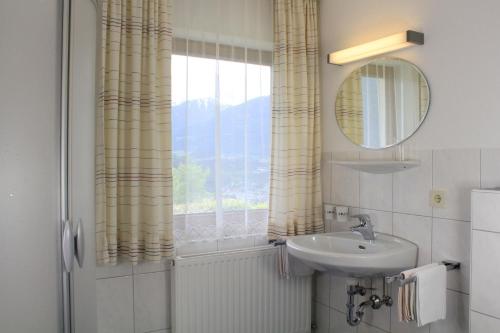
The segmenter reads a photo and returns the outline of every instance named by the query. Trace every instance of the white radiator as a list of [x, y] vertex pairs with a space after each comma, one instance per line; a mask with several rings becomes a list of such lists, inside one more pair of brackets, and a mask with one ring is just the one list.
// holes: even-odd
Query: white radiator
[[277, 270], [277, 248], [267, 247], [176, 258], [173, 271], [174, 275], [172, 293], [173, 333], [304, 333], [311, 332], [311, 277], [292, 278], [288, 280], [280, 279]]

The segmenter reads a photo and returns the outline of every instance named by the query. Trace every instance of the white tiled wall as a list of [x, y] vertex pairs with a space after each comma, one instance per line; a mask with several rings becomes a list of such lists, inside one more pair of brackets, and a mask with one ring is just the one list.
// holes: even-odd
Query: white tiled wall
[[[127, 262], [122, 262], [115, 266], [105, 266], [97, 267], [96, 276], [97, 280], [98, 324], [98, 333], [170, 333], [171, 325], [170, 297], [171, 293], [171, 286], [170, 261], [164, 261], [160, 263], [141, 263], [135, 266]], [[224, 251], [236, 248], [249, 248], [269, 244], [266, 236], [246, 237], [248, 238], [228, 239], [210, 242], [199, 242], [182, 246], [177, 249], [177, 255], [183, 255], [205, 252]], [[326, 294], [327, 300], [330, 294]]]
[[158, 264], [145, 263], [133, 266], [129, 263], [122, 263], [112, 267], [97, 267], [98, 333], [135, 333], [170, 332], [170, 265], [168, 261]]
[[[370, 214], [377, 231], [396, 235], [411, 240], [419, 245], [419, 265], [446, 259], [460, 261], [462, 265], [462, 270], [448, 272], [448, 314], [446, 320], [419, 328], [413, 324], [399, 323], [394, 311], [388, 308], [366, 313], [363, 325], [353, 329], [345, 326], [345, 304], [347, 300], [345, 289], [346, 279], [319, 275], [316, 285], [315, 307], [318, 332], [382, 332], [463, 333], [468, 332], [469, 324], [468, 306], [469, 302], [470, 238], [470, 223], [471, 217], [470, 190], [482, 186], [500, 186], [500, 149], [452, 149], [408, 152], [406, 158], [421, 160], [421, 166], [407, 171], [386, 175], [377, 175], [360, 172], [326, 162], [333, 159], [391, 159], [398, 154], [390, 150], [370, 152], [323, 152], [323, 166], [330, 166], [323, 169], [324, 202], [336, 205], [349, 206], [351, 215], [360, 212]], [[446, 208], [433, 208], [430, 204], [430, 193], [432, 189], [446, 190]], [[352, 224], [333, 221], [327, 225], [327, 230], [333, 231], [346, 230]], [[367, 283], [376, 289], [375, 293], [381, 294], [381, 282], [375, 280]], [[330, 293], [330, 298], [326, 300], [325, 293]]]
[[471, 333], [494, 332], [500, 331], [500, 305], [498, 301], [498, 291], [500, 288], [500, 267], [498, 263], [500, 259], [500, 191], [482, 190], [472, 192], [472, 222], [471, 277]]

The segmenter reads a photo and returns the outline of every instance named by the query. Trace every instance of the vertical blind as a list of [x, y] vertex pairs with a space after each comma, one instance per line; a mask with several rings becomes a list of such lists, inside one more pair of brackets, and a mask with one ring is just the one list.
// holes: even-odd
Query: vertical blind
[[267, 229], [269, 185], [271, 64], [272, 60], [272, 0], [175, 0], [174, 4], [172, 74], [172, 134], [174, 224], [176, 244], [192, 241], [211, 240], [260, 234], [266, 234]]

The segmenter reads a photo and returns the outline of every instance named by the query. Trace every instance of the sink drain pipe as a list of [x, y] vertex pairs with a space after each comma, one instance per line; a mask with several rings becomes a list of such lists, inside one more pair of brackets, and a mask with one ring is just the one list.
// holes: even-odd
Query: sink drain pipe
[[358, 295], [365, 296], [367, 288], [357, 285], [350, 285], [347, 291], [348, 297], [348, 303], [346, 304], [347, 310], [347, 323], [351, 326], [355, 326], [359, 325], [362, 321], [365, 311], [364, 313], [366, 307], [370, 307], [375, 310], [380, 309], [384, 305], [391, 307], [393, 303], [392, 298], [386, 295], [386, 287], [384, 282], [383, 298], [381, 298], [377, 295], [371, 295], [368, 300], [361, 302], [355, 312], [355, 295], [360, 294]]
[[362, 320], [364, 314], [363, 310], [364, 306], [362, 306], [364, 302], [360, 304], [357, 311], [355, 311], [355, 295], [359, 294], [362, 296], [366, 294], [366, 290], [364, 287], [357, 285], [350, 285], [347, 291], [348, 297], [348, 303], [346, 304], [347, 310], [347, 323], [351, 326], [356, 326], [360, 324]]

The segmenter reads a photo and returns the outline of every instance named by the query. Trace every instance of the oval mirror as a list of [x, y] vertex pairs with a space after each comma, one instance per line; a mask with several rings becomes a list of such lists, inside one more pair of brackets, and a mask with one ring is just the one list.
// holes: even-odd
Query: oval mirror
[[419, 127], [427, 115], [430, 99], [430, 92], [428, 84], [422, 72], [412, 63], [399, 59], [382, 58], [374, 60], [352, 72], [342, 84], [337, 94], [335, 106], [336, 117], [339, 127], [346, 137], [356, 144], [368, 149], [378, 149], [390, 147], [400, 143], [409, 138]]

